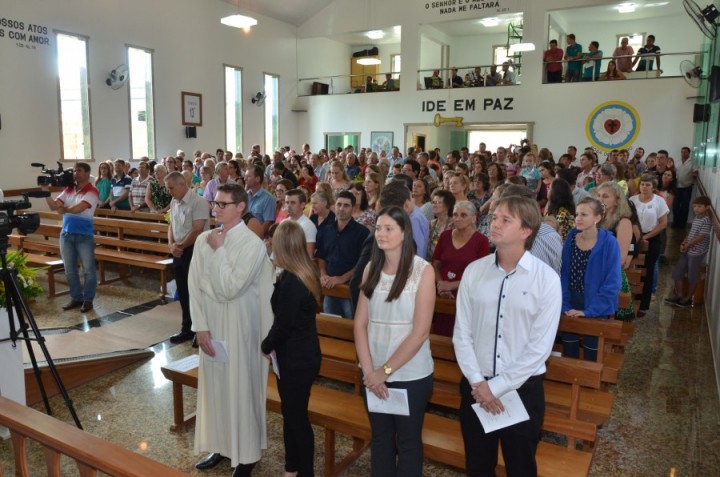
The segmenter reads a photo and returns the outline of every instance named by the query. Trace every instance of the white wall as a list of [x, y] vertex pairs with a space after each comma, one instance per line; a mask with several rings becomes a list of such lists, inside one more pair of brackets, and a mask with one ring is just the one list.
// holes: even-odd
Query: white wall
[[[342, 78], [328, 78], [329, 76], [344, 75], [349, 75], [351, 71], [350, 60], [353, 50], [349, 45], [327, 38], [298, 39], [298, 53], [297, 57], [298, 69], [298, 78], [321, 78], [315, 81], [333, 85], [330, 94], [338, 94], [350, 92], [350, 81], [348, 77]], [[300, 95], [306, 95], [311, 93], [312, 81], [304, 81], [298, 86]]]
[[[674, 152], [690, 142], [693, 134], [692, 111], [694, 101], [686, 99], [687, 93], [684, 82], [680, 77], [655, 80], [582, 84], [541, 85], [524, 83], [518, 86], [502, 87], [469, 88], [456, 90], [406, 91], [362, 95], [362, 101], [357, 101], [357, 95], [309, 98], [308, 122], [311, 126], [309, 139], [312, 144], [322, 143], [323, 131], [360, 131], [364, 141], [369, 139], [371, 131], [394, 131], [396, 144], [410, 144], [413, 137], [403, 138], [405, 124], [432, 124], [436, 111], [422, 111], [423, 102], [444, 100], [448, 109], [441, 116], [462, 116], [465, 123], [535, 123], [533, 141], [541, 147], [547, 147], [557, 155], [564, 153], [568, 145], [573, 144], [580, 149], [590, 144], [585, 131], [586, 119], [596, 107], [607, 101], [624, 101], [637, 109], [641, 122], [640, 133], [634, 145], [642, 145], [648, 152], [663, 148]], [[462, 102], [475, 99], [475, 111], [453, 111], [454, 101]], [[512, 110], [493, 110], [496, 98], [505, 105], [505, 98], [513, 98]], [[493, 105], [486, 110], [482, 109], [485, 100], [493, 100]], [[388, 104], [392, 104], [393, 114], [384, 114]], [[435, 147], [428, 135], [427, 148]]]
[[[493, 34], [467, 36], [462, 36], [453, 38], [450, 50], [450, 64], [458, 67], [478, 65], [489, 65], [493, 63], [493, 50], [494, 46], [503, 45], [507, 44], [507, 33]], [[470, 70], [460, 70], [458, 75], [463, 76]], [[482, 70], [486, 71], [488, 67], [483, 67]]]
[[[296, 27], [269, 18], [259, 17], [259, 23], [249, 34], [220, 24], [218, 19], [232, 12], [232, 7], [221, 1], [171, 0], [100, 2], [89, 0], [65, 0], [59, 3], [36, 0], [11, 0], [3, 2], [3, 18], [47, 26], [50, 31], [55, 30], [89, 36], [89, 73], [94, 157], [100, 160], [111, 158], [129, 158], [130, 148], [127, 87], [115, 91], [103, 84], [107, 75], [116, 65], [126, 62], [125, 44], [154, 49], [154, 72], [157, 156], [173, 153], [179, 148], [189, 151], [196, 149], [213, 150], [225, 144], [223, 63], [243, 67], [244, 121], [244, 146], [247, 151], [252, 143], [264, 143], [263, 109], [250, 104], [251, 95], [263, 89], [263, 72], [280, 76], [280, 140], [281, 144], [298, 142], [295, 118], [289, 107], [296, 97]], [[52, 33], [50, 46], [39, 46], [34, 50], [17, 47], [4, 28], [5, 36], [0, 39], [0, 56], [4, 64], [0, 71], [0, 113], [2, 117], [0, 136], [0, 162], [5, 170], [14, 164], [13, 173], [0, 175], [0, 188], [6, 189], [33, 186], [38, 171], [29, 167], [30, 162], [54, 163], [60, 155], [60, 142], [55, 43]], [[181, 121], [181, 90], [203, 94], [203, 126], [198, 128], [198, 139], [186, 139]]]

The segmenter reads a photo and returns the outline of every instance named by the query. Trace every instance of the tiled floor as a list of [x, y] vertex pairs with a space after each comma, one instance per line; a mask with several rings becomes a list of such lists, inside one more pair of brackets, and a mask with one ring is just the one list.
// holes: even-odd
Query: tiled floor
[[[704, 309], [681, 310], [662, 305], [671, 266], [663, 265], [657, 299], [647, 317], [636, 321], [636, 332], [626, 351], [625, 362], [618, 386], [613, 389], [617, 396], [609, 424], [601, 430], [591, 472], [591, 476], [717, 476], [720, 471], [720, 410]], [[191, 474], [209, 476], [230, 475], [231, 470], [227, 461], [211, 471], [199, 472], [192, 467], [198, 457], [193, 455], [193, 427], [177, 433], [168, 431], [172, 418], [171, 386], [160, 373], [160, 366], [192, 353], [189, 343], [174, 346], [166, 341], [155, 346], [156, 356], [152, 360], [127, 367], [69, 392], [80, 418], [87, 431]], [[151, 276], [132, 279], [126, 284], [99, 287], [95, 310], [83, 317], [78, 311], [62, 312], [60, 307], [67, 299], [39, 300], [31, 306], [40, 327], [93, 326], [121, 316], [115, 312], [153, 301], [156, 296], [157, 280]], [[269, 413], [269, 448], [253, 475], [260, 477], [281, 475], [283, 458], [281, 420], [277, 414]], [[13, 475], [11, 445], [0, 441], [0, 460], [6, 475]], [[366, 452], [344, 475], [369, 476], [369, 453]], [[43, 457], [37, 446], [32, 446], [30, 454], [32, 476], [44, 475]], [[456, 476], [462, 473], [427, 462], [424, 474], [430, 476]], [[316, 428], [316, 468], [321, 475], [323, 440], [322, 430]], [[61, 399], [52, 398], [52, 404], [58, 418], [71, 422]], [[672, 231], [667, 254], [672, 264], [676, 255], [677, 233]], [[185, 390], [186, 414], [194, 411], [195, 390]], [[63, 475], [78, 475], [70, 462], [64, 462]], [[349, 440], [339, 442], [349, 447]]]

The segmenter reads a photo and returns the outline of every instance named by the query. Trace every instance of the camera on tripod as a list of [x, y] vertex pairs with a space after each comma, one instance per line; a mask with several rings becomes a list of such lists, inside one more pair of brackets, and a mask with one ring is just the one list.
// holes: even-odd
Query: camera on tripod
[[23, 234], [29, 234], [37, 230], [40, 223], [40, 218], [37, 213], [15, 214], [16, 210], [28, 209], [31, 205], [29, 198], [31, 197], [38, 198], [51, 196], [49, 191], [32, 191], [22, 194], [23, 200], [6, 201], [0, 202], [0, 246], [7, 243], [8, 236], [15, 227]]
[[72, 169], [64, 170], [62, 163], [58, 161], [58, 168], [55, 170], [47, 169], [45, 165], [41, 163], [31, 163], [31, 166], [42, 168], [42, 173], [47, 175], [37, 177], [37, 185], [41, 186], [62, 187], [71, 187], [75, 185], [75, 182]]

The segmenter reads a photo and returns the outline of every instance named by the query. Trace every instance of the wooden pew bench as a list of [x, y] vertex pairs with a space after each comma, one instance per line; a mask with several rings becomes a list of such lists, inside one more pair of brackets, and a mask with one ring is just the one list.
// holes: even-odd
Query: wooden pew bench
[[80, 476], [95, 476], [98, 471], [110, 476], [125, 477], [181, 477], [190, 475], [174, 469], [134, 452], [102, 439], [33, 409], [19, 404], [0, 396], [0, 425], [10, 428], [15, 464], [15, 475], [19, 477], [28, 477], [30, 471], [27, 460], [28, 440], [38, 442], [45, 452], [48, 476], [59, 477], [61, 473], [61, 456], [66, 456], [75, 461]]
[[[95, 234], [95, 259], [98, 266], [100, 284], [110, 283], [118, 279], [123, 280], [128, 277], [127, 266], [140, 268], [156, 270], [160, 272], [160, 297], [164, 303], [167, 292], [168, 271], [172, 265], [172, 259], [167, 246], [167, 224], [157, 224], [119, 219], [106, 219], [96, 218], [96, 227], [111, 235]], [[10, 237], [11, 243], [19, 249], [38, 257], [47, 256], [47, 261], [55, 261], [59, 259], [60, 253], [59, 239], [62, 227], [56, 224], [42, 223], [34, 233], [28, 236], [14, 235]], [[114, 263], [119, 265], [119, 278], [107, 280], [106, 263]], [[44, 212], [42, 215], [56, 217], [54, 212]], [[56, 264], [53, 273], [62, 267]], [[54, 290], [54, 276], [51, 286]]]
[[[357, 392], [359, 388], [359, 373], [351, 339], [353, 322], [325, 315], [319, 315], [317, 320], [323, 356], [320, 376], [353, 384], [355, 392], [351, 393], [331, 389], [317, 385], [313, 386], [310, 403], [311, 422], [326, 429], [325, 452], [325, 475], [335, 475], [352, 462], [368, 446], [369, 426], [362, 398]], [[566, 385], [566, 393], [555, 391], [566, 404], [558, 405], [546, 417], [545, 431], [568, 435], [568, 448], [545, 442], [540, 443], [537, 456], [540, 475], [586, 475], [593, 454], [574, 449], [576, 439], [582, 439], [589, 449], [594, 444], [596, 427], [591, 421], [580, 421], [580, 391], [574, 393], [573, 384], [578, 391], [593, 379], [599, 387], [602, 365], [563, 358], [553, 358], [548, 363], [550, 377], [555, 372]], [[425, 453], [428, 458], [462, 469], [465, 464], [462, 437], [458, 419], [427, 413], [423, 433]], [[431, 402], [456, 410], [459, 406], [458, 384], [461, 377], [460, 369], [449, 358], [455, 359], [451, 339], [433, 335], [431, 347], [434, 351], [436, 384], [445, 383], [434, 390]], [[197, 387], [197, 368], [181, 372], [163, 366], [162, 373], [173, 382], [174, 404], [174, 423], [171, 429], [178, 429], [185, 424], [182, 408], [182, 385]], [[336, 431], [354, 438], [353, 451], [336, 465], [334, 445]], [[280, 412], [279, 398], [273, 388], [274, 376], [270, 376], [267, 409]], [[332, 403], [332, 409], [322, 402], [326, 400]], [[505, 466], [500, 455], [500, 467]], [[566, 363], [562, 367], [556, 363]]]

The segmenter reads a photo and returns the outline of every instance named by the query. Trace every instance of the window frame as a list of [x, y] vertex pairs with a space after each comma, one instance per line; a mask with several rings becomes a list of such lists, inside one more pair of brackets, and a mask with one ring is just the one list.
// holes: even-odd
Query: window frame
[[[263, 105], [264, 110], [263, 114], [264, 136], [263, 140], [265, 148], [265, 154], [271, 155], [276, 149], [280, 147], [280, 109], [279, 105], [280, 95], [280, 86], [279, 75], [273, 73], [263, 72], [263, 79], [262, 83], [263, 87], [263, 92], [266, 96]], [[266, 87], [266, 82], [269, 77], [274, 78], [276, 82], [277, 97], [275, 106], [277, 119], [277, 144], [269, 148], [267, 143], [268, 133], [267, 129], [268, 93]]]
[[[55, 44], [55, 51], [57, 82], [58, 117], [60, 148], [60, 153], [59, 157], [61, 162], [72, 161], [94, 162], [94, 145], [93, 132], [92, 109], [91, 96], [90, 92], [91, 78], [89, 63], [90, 54], [89, 47], [90, 36], [57, 29], [53, 29]], [[65, 147], [62, 108], [63, 99], [61, 94], [62, 90], [60, 82], [59, 57], [59, 45], [58, 36], [61, 35], [68, 36], [83, 40], [85, 43], [85, 56], [87, 107], [88, 133], [90, 144], [90, 158], [65, 158]]]
[[240, 73], [240, 84], [238, 97], [240, 101], [240, 145], [236, 149], [233, 154], [239, 152], [243, 152], [244, 144], [244, 131], [243, 127], [244, 121], [243, 81], [243, 68], [241, 67], [229, 64], [223, 64], [224, 96], [224, 119], [225, 141], [225, 148], [227, 149], [229, 145], [228, 137], [227, 104], [227, 93], [228, 89], [226, 73], [228, 68], [241, 72]]
[[[157, 136], [155, 116], [155, 84], [154, 49], [144, 47], [137, 45], [126, 43], [125, 46], [126, 60], [126, 64], [128, 68], [129, 75], [131, 75], [130, 68], [130, 49], [141, 50], [150, 54], [151, 80], [151, 85], [152, 89], [151, 96], [152, 109], [153, 111], [152, 130], [153, 138], [152, 153], [148, 150], [147, 156], [151, 159], [157, 158]], [[127, 85], [129, 137], [130, 147], [130, 151], [129, 156], [130, 160], [139, 160], [140, 158], [133, 157], [133, 137], [132, 102], [132, 95], [130, 81], [130, 77], [128, 77]], [[147, 110], [146, 112], [146, 122], [147, 120]]]

